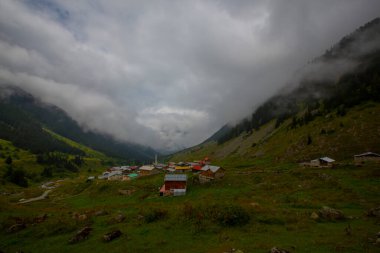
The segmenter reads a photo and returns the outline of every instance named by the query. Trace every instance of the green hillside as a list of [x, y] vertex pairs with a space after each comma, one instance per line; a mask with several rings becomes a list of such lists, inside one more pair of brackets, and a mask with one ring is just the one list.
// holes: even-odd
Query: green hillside
[[60, 136], [90, 148], [106, 155], [120, 159], [137, 162], [151, 161], [156, 153], [153, 149], [133, 143], [119, 141], [108, 135], [85, 130], [74, 120], [68, 116], [66, 112], [53, 105], [44, 104], [36, 98], [22, 90], [15, 87], [1, 85], [0, 88], [0, 138], [10, 141], [19, 148], [29, 150], [33, 153], [38, 154], [56, 151], [64, 153], [79, 155], [83, 155], [83, 150], [78, 149], [76, 145], [70, 145], [61, 138], [56, 138], [43, 129], [49, 129]]
[[[230, 167], [246, 165], [260, 165], [264, 159], [269, 162], [292, 163], [313, 159], [324, 156], [328, 156], [340, 161], [352, 160], [354, 155], [368, 151], [379, 152], [380, 128], [380, 122], [376, 115], [380, 115], [380, 103], [369, 102], [357, 106], [348, 111], [344, 116], [337, 115], [336, 111], [323, 116], [319, 116], [305, 125], [299, 126], [295, 128], [291, 128], [292, 120], [288, 119], [279, 127], [275, 129], [275, 121], [270, 122], [263, 126], [258, 130], [248, 133], [244, 133], [237, 137], [222, 144], [218, 144], [215, 142], [209, 142], [180, 153], [174, 155], [169, 159], [175, 161], [187, 161], [198, 160], [208, 155], [214, 163], [220, 163]], [[308, 136], [312, 142], [308, 145]]]
[[[12, 142], [0, 139], [0, 180], [3, 189], [10, 189], [17, 190], [19, 186], [27, 186], [32, 187], [40, 185], [44, 181], [60, 179], [68, 177], [69, 178], [80, 176], [100, 174], [107, 166], [121, 162], [116, 159], [105, 155], [92, 149], [55, 133], [47, 129], [43, 129], [55, 139], [71, 147], [81, 151], [83, 155], [80, 156], [73, 154], [62, 153], [57, 151], [43, 154], [34, 154], [27, 150], [14, 146]], [[20, 172], [19, 177], [15, 179], [15, 175], [9, 175], [10, 171], [14, 174]], [[27, 185], [22, 184], [26, 181]]]
[[85, 153], [87, 157], [92, 157], [102, 159], [108, 158], [102, 153], [97, 151], [90, 148], [86, 146], [69, 139], [54, 132], [48, 129], [44, 128], [44, 130], [54, 137], [56, 139], [67, 144], [72, 147], [80, 150], [84, 152]]

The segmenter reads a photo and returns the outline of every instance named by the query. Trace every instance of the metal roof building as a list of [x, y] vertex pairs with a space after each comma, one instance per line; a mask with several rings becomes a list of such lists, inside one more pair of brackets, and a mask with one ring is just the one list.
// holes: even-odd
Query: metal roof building
[[204, 171], [210, 170], [214, 173], [218, 171], [221, 167], [218, 166], [206, 165], [204, 166], [203, 166], [201, 170]]
[[182, 181], [186, 182], [187, 180], [187, 175], [185, 174], [166, 174], [164, 180], [165, 182], [170, 181]]

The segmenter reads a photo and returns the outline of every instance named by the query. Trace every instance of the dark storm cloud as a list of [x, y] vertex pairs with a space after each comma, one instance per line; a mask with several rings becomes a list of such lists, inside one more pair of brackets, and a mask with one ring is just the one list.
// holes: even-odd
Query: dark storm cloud
[[122, 0], [106, 1], [63, 1], [57, 0], [21, 1], [1, 0], [0, 5], [0, 78], [2, 83], [17, 85], [48, 102], [60, 106], [86, 128], [109, 133], [120, 139], [132, 141], [162, 149], [172, 149], [193, 145], [200, 142], [228, 121], [237, 120], [251, 112], [253, 108], [277, 91], [298, 68], [314, 57], [319, 55], [342, 37], [379, 14], [380, 2], [375, 0], [357, 0], [309, 1], [302, 0], [263, 1], [126, 1]]

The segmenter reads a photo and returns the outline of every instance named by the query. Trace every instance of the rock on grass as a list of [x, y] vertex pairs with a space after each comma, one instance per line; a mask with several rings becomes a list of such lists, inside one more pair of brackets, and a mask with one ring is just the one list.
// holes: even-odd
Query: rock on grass
[[111, 232], [106, 234], [103, 236], [103, 240], [106, 242], [109, 242], [121, 236], [122, 234], [123, 233], [119, 230], [115, 230]]
[[90, 227], [84, 227], [84, 228], [78, 231], [75, 236], [70, 239], [69, 242], [71, 244], [77, 243], [84, 240], [88, 238], [89, 235], [92, 230], [92, 228]]
[[337, 220], [345, 220], [346, 218], [342, 211], [328, 207], [329, 206], [324, 206], [323, 208], [318, 211], [318, 215], [320, 219], [332, 221]]

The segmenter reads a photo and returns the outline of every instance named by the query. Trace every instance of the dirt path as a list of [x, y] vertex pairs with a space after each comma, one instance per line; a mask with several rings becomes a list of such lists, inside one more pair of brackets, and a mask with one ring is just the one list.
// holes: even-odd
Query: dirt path
[[21, 204], [32, 202], [45, 199], [52, 190], [46, 190], [42, 195], [38, 197], [32, 198], [18, 202]]

